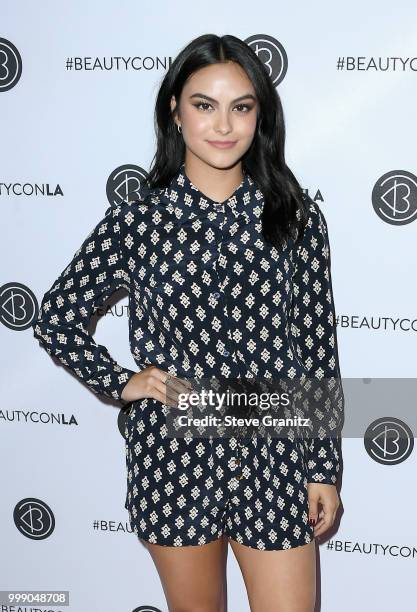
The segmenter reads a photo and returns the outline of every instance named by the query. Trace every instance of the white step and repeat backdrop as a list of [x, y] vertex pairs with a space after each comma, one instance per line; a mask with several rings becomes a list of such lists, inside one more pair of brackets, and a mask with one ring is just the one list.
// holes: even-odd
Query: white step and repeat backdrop
[[[321, 583], [319, 601], [323, 612], [412, 610], [417, 562], [415, 417], [416, 339], [417, 131], [415, 113], [417, 94], [417, 6], [414, 1], [351, 3], [336, 7], [333, 2], [222, 2], [198, 3], [157, 1], [153, 2], [36, 2], [3, 0], [0, 6], [0, 199], [2, 224], [1, 255], [1, 403], [0, 590], [69, 590], [70, 606], [37, 602], [25, 607], [2, 605], [1, 611], [102, 611], [167, 610], [159, 578], [148, 553], [130, 529], [124, 504], [126, 491], [123, 427], [124, 414], [118, 406], [96, 396], [38, 346], [31, 328], [41, 298], [110, 203], [137, 189], [154, 153], [153, 110], [157, 88], [171, 59], [191, 39], [203, 33], [234, 34], [249, 43], [264, 61], [282, 97], [287, 125], [287, 161], [309, 193], [320, 204], [328, 222], [342, 375], [356, 388], [346, 405], [348, 428], [343, 440], [344, 469], [341, 492], [343, 507], [334, 529], [319, 544]], [[136, 368], [128, 346], [127, 295], [119, 295], [98, 318], [95, 335], [125, 367]], [[230, 611], [249, 611], [243, 579], [230, 549], [228, 564]]]

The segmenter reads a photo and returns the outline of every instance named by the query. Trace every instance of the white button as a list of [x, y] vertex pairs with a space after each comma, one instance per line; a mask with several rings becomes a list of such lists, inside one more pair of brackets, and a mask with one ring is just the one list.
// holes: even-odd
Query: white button
[[214, 298], [218, 299], [220, 297], [220, 293], [219, 292], [215, 292], [212, 294]]

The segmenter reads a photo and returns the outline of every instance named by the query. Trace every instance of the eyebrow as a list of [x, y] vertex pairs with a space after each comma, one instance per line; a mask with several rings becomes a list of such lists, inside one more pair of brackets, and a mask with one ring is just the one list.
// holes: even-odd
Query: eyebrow
[[[217, 103], [217, 100], [206, 95], [201, 93], [195, 93], [190, 96], [190, 99], [198, 97], [199, 98], [203, 98], [208, 100], [214, 103]], [[232, 103], [238, 102], [238, 101], [246, 99], [251, 99], [256, 102], [257, 100], [255, 96], [251, 94], [247, 94], [243, 95], [233, 100]]]

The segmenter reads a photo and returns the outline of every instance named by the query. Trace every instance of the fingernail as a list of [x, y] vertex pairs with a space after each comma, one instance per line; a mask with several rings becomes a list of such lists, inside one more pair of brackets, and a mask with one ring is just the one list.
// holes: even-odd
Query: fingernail
[[309, 519], [309, 523], [311, 526], [315, 526], [316, 520], [315, 518], [311, 518]]

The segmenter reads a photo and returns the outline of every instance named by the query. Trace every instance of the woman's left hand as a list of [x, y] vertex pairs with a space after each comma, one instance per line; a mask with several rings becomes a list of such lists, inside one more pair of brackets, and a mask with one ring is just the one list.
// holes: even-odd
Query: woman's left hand
[[[315, 519], [314, 532], [315, 537], [325, 532], [333, 525], [340, 502], [338, 492], [335, 485], [311, 482], [307, 484], [309, 509], [309, 519]], [[323, 508], [319, 511], [319, 502]]]

